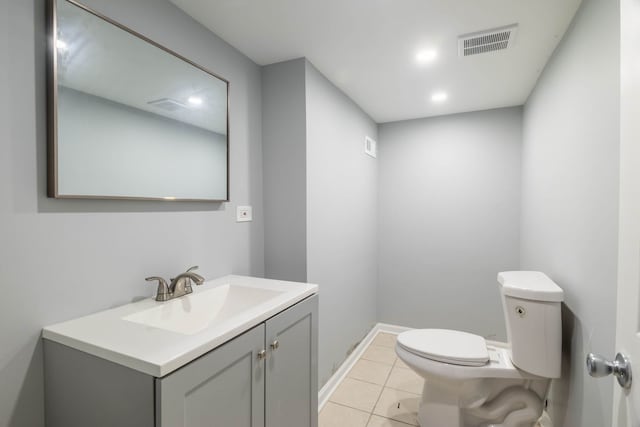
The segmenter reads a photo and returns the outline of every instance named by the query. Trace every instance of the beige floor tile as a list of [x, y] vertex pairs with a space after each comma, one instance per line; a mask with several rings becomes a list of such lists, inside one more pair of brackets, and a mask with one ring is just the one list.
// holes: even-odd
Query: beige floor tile
[[397, 357], [393, 348], [385, 347], [380, 346], [372, 344], [366, 349], [361, 358], [364, 359], [393, 365]]
[[372, 411], [381, 392], [382, 386], [346, 377], [341, 383], [328, 400], [332, 402], [368, 412]]
[[417, 426], [417, 412], [420, 399], [420, 395], [406, 392], [385, 387], [382, 392], [373, 412], [374, 414], [406, 423]]
[[422, 394], [424, 383], [424, 379], [410, 369], [394, 366], [392, 371], [385, 385], [387, 387], [416, 394]]
[[397, 358], [395, 363], [394, 366], [401, 367], [405, 368], [410, 369], [408, 365], [399, 358]]
[[386, 364], [363, 359], [359, 359], [348, 374], [348, 377], [380, 385], [384, 385], [393, 366]]
[[328, 401], [323, 408], [319, 415], [319, 427], [365, 427], [369, 418], [369, 413], [355, 409], [336, 404]]
[[386, 347], [393, 348], [395, 347], [397, 335], [393, 334], [385, 333], [378, 333], [372, 342], [373, 345], [376, 345]]
[[367, 425], [367, 427], [406, 427], [410, 425], [405, 423], [400, 422], [386, 418], [375, 415], [372, 416]]

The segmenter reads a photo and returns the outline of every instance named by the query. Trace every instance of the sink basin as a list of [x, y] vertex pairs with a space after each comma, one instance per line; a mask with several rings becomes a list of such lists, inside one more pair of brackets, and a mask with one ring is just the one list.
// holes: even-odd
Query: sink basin
[[273, 290], [226, 284], [205, 291], [193, 293], [164, 303], [159, 303], [156, 307], [128, 315], [122, 318], [127, 321], [186, 335], [194, 335], [206, 329], [214, 322], [223, 322], [282, 294], [284, 292]]
[[235, 275], [227, 275], [194, 287], [193, 293], [167, 302], [157, 302], [152, 297], [45, 327], [42, 333], [43, 338], [93, 355], [154, 377], [161, 378], [288, 308], [318, 292], [318, 285]]

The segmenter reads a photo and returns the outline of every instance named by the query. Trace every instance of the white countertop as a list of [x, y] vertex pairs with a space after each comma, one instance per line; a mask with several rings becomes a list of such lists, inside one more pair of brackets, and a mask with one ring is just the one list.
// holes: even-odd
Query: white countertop
[[158, 302], [151, 298], [72, 320], [44, 327], [42, 337], [156, 377], [162, 377], [183, 366], [189, 362], [248, 330], [307, 297], [317, 293], [317, 285], [232, 275], [217, 279], [208, 281], [200, 286], [193, 286], [194, 293], [176, 299], [188, 306], [200, 293], [225, 285], [236, 285], [280, 292], [277, 296], [219, 322], [213, 321], [201, 330], [193, 333], [180, 333], [129, 321], [122, 318], [171, 302]]

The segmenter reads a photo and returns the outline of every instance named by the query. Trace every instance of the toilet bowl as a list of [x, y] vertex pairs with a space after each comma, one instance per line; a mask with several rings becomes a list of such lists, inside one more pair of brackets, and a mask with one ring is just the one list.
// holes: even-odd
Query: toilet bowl
[[465, 332], [440, 329], [421, 329], [404, 332], [397, 337], [396, 352], [398, 357], [425, 379], [421, 401], [418, 412], [418, 421], [421, 427], [532, 427], [542, 414], [543, 404], [551, 379], [560, 377], [561, 343], [560, 305], [563, 297], [562, 290], [545, 275], [538, 272], [503, 272], [498, 275], [507, 329], [508, 343], [486, 341], [483, 337]]

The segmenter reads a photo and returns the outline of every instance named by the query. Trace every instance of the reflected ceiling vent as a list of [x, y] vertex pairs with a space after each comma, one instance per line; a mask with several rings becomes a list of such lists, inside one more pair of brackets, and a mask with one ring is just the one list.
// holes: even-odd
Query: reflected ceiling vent
[[186, 105], [175, 100], [170, 98], [163, 98], [147, 102], [147, 104], [154, 106], [165, 111], [172, 112], [181, 111], [179, 110], [189, 109]]
[[459, 56], [463, 57], [492, 52], [509, 48], [514, 42], [518, 27], [518, 23], [509, 26], [463, 35], [458, 38], [458, 48]]

